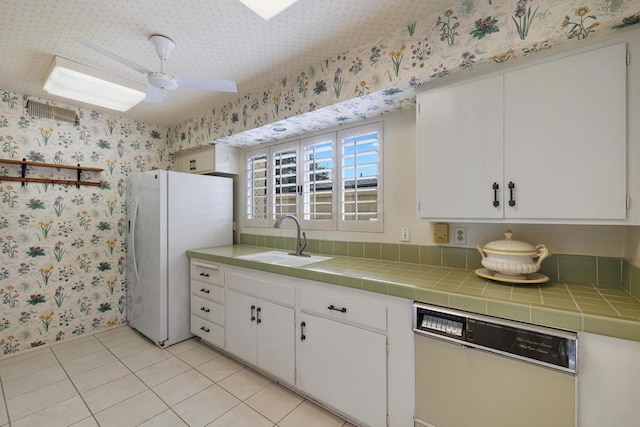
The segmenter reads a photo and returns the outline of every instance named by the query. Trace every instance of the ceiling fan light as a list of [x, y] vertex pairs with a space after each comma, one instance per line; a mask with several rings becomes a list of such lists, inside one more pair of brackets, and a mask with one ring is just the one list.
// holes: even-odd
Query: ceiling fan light
[[145, 86], [83, 65], [60, 57], [56, 56], [47, 74], [43, 89], [51, 94], [78, 101], [111, 109], [122, 112], [126, 111], [142, 101], [145, 97]]
[[150, 84], [162, 90], [162, 91], [169, 90], [173, 90], [178, 87], [178, 83], [175, 78], [169, 75], [161, 73], [150, 73], [148, 76], [148, 80]]
[[242, 3], [265, 20], [269, 19], [280, 13], [293, 4], [299, 0], [240, 0]]

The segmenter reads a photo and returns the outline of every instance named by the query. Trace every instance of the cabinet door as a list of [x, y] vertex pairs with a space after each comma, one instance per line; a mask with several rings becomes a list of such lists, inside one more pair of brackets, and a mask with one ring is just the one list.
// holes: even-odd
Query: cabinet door
[[[424, 218], [501, 218], [503, 214], [502, 204], [503, 158], [503, 80], [502, 75], [421, 93], [418, 98], [417, 129], [417, 148], [416, 185], [419, 204], [419, 217]], [[498, 206], [494, 206], [494, 182], [500, 187], [497, 192]]]
[[386, 426], [387, 404], [387, 369], [386, 336], [317, 316], [303, 314], [300, 321], [305, 323], [301, 331], [306, 339], [297, 338], [299, 358], [298, 363], [298, 386], [315, 398], [351, 416], [369, 426]]
[[[255, 315], [256, 305], [256, 299], [230, 290], [227, 291], [225, 310], [225, 322], [226, 350], [243, 359], [255, 365], [257, 360], [257, 332]], [[254, 316], [252, 321], [252, 311]]]
[[211, 172], [215, 171], [215, 147], [208, 147], [197, 151], [193, 157], [194, 161], [195, 170], [191, 171], [194, 173], [204, 173]]
[[295, 349], [294, 310], [292, 309], [258, 299], [257, 306], [259, 310], [258, 316], [257, 366], [293, 385], [295, 381], [294, 375], [295, 367]]
[[624, 219], [626, 215], [626, 49], [623, 43], [525, 68], [505, 74], [505, 182], [514, 181], [515, 207], [505, 206], [505, 218], [569, 219]]
[[192, 160], [194, 160], [193, 154], [181, 154], [176, 156], [175, 160], [176, 162], [176, 169], [178, 172], [189, 173], [193, 173], [193, 165]]

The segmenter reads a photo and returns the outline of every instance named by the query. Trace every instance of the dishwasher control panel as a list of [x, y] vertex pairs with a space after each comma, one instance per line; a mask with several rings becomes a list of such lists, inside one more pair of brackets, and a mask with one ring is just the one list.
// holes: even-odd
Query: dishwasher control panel
[[496, 353], [575, 374], [577, 367], [577, 333], [528, 324], [472, 313], [415, 302], [413, 316], [413, 329], [416, 334], [428, 336]]
[[465, 319], [461, 317], [453, 315], [448, 315], [444, 313], [435, 313], [427, 311], [420, 313], [421, 320], [419, 324], [419, 329], [432, 332], [443, 335], [462, 339], [465, 331]]

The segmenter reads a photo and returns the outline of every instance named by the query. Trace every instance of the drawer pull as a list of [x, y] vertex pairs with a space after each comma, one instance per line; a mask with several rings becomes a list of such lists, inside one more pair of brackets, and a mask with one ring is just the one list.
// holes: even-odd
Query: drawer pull
[[201, 311], [205, 311], [203, 312], [209, 313], [210, 311], [210, 309], [205, 307], [201, 307]]
[[205, 332], [208, 333], [210, 332], [210, 329], [203, 326], [200, 329]]
[[203, 287], [200, 291], [204, 293], [209, 294], [210, 292], [210, 290], [204, 288]]
[[209, 273], [206, 273], [202, 272], [201, 271], [200, 276], [204, 277], [208, 277], [206, 278], [210, 277]]
[[252, 305], [251, 308], [251, 315], [250, 319], [252, 323], [253, 322], [256, 320], [255, 313], [255, 309], [256, 309], [255, 305]]
[[348, 312], [346, 311], [348, 310], [344, 307], [340, 308], [335, 307], [332, 303], [332, 305], [327, 306], [328, 310], [337, 311], [344, 313]]
[[303, 341], [306, 339], [306, 335], [304, 333], [304, 328], [306, 325], [306, 323], [305, 322], [301, 322], [301, 334], [300, 338], [302, 342]]

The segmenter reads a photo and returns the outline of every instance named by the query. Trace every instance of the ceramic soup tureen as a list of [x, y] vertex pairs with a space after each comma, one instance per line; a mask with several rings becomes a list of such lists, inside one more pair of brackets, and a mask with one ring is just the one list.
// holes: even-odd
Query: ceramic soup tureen
[[[477, 248], [482, 257], [481, 264], [497, 277], [522, 280], [527, 278], [527, 276], [538, 271], [542, 262], [549, 254], [547, 248], [542, 244], [535, 246], [525, 242], [513, 240], [511, 230], [506, 230], [505, 235], [506, 239], [493, 241], [483, 246], [478, 243]], [[537, 261], [533, 260], [537, 257]]]

